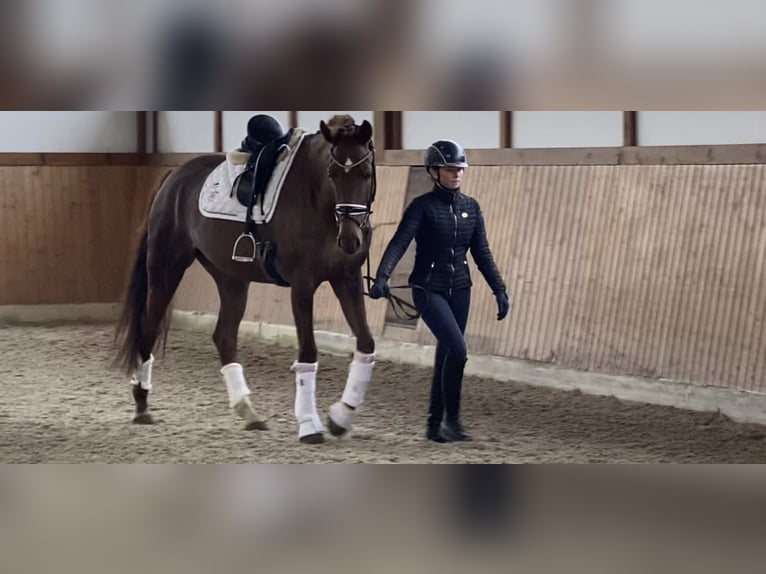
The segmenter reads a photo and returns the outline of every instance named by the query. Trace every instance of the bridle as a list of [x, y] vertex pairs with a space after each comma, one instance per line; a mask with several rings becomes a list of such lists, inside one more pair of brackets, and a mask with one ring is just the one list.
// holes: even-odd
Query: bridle
[[[357, 223], [364, 232], [370, 228], [369, 219], [372, 214], [371, 207], [375, 199], [377, 186], [376, 176], [374, 147], [370, 144], [369, 152], [355, 162], [349, 158], [344, 162], [340, 162], [335, 155], [335, 146], [331, 149], [328, 167], [328, 178], [332, 181], [329, 171], [333, 165], [343, 169], [346, 174], [369, 161], [372, 169], [370, 194], [366, 204], [358, 204], [338, 203], [335, 207], [335, 217], [338, 225], [345, 219], [350, 219]], [[402, 319], [412, 320], [417, 319], [420, 315], [416, 308], [407, 301], [393, 294], [389, 294], [388, 298], [396, 316]], [[369, 296], [371, 285], [369, 251], [366, 258], [367, 274], [363, 277], [367, 284], [367, 291], [363, 293]]]
[[370, 144], [369, 152], [355, 162], [349, 158], [344, 162], [340, 162], [335, 155], [335, 146], [330, 150], [330, 159], [327, 170], [330, 181], [334, 186], [333, 178], [330, 174], [330, 168], [334, 165], [342, 169], [347, 174], [356, 168], [368, 162], [371, 164], [371, 186], [369, 195], [366, 204], [344, 203], [337, 203], [335, 207], [335, 212], [336, 224], [339, 226], [344, 219], [350, 219], [359, 225], [362, 230], [369, 229], [369, 220], [372, 213], [371, 208], [375, 199], [377, 183], [376, 178], [376, 174], [375, 155], [373, 146]]

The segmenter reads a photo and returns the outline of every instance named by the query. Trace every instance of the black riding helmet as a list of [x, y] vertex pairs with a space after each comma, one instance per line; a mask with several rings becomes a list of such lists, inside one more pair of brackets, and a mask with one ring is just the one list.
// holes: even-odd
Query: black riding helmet
[[426, 152], [425, 159], [425, 166], [428, 171], [434, 168], [448, 167], [467, 168], [469, 165], [466, 160], [466, 156], [465, 151], [461, 145], [454, 141], [450, 140], [439, 140], [430, 145]]

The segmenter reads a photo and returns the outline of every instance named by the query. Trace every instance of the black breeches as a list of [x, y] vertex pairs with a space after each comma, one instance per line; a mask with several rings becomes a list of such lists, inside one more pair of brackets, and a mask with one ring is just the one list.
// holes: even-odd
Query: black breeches
[[419, 289], [413, 289], [413, 300], [424, 321], [437, 339], [435, 365], [442, 365], [448, 352], [451, 351], [455, 357], [463, 360], [467, 359], [467, 350], [464, 335], [470, 309], [471, 295], [471, 288], [466, 288], [452, 293], [452, 295], [429, 292]]

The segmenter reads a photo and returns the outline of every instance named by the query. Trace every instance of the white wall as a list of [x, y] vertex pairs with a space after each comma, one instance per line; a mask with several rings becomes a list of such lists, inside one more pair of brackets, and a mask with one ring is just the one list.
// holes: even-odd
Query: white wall
[[766, 143], [766, 111], [666, 111], [647, 111], [638, 113], [638, 144], [648, 146], [675, 145], [701, 145]]
[[621, 111], [546, 111], [540, 112], [520, 111], [513, 113], [513, 133], [512, 140], [514, 148], [598, 147], [618, 147], [623, 145], [623, 116]]
[[214, 111], [160, 111], [158, 115], [158, 153], [187, 153], [210, 152], [214, 151]]
[[224, 111], [222, 123], [223, 125], [223, 147], [224, 151], [229, 151], [238, 148], [245, 137], [247, 133], [247, 123], [254, 115], [261, 114], [267, 114], [272, 116], [280, 122], [285, 130], [289, 129], [289, 111]]
[[455, 140], [466, 148], [497, 148], [501, 146], [501, 117], [499, 111], [403, 111], [402, 116], [402, 141], [404, 149], [425, 149], [436, 140], [445, 139]]
[[0, 152], [95, 153], [131, 153], [137, 151], [137, 126], [135, 112], [85, 111], [1, 111], [0, 116]]
[[[130, 153], [136, 151], [137, 126], [135, 112], [82, 111], [0, 111], [0, 153]], [[645, 146], [668, 145], [706, 145], [766, 143], [766, 111], [647, 111], [638, 113], [638, 143]], [[513, 113], [513, 143], [516, 148], [558, 147], [605, 147], [622, 145], [622, 112], [536, 112], [518, 111]], [[403, 116], [403, 141], [405, 149], [424, 149], [436, 139], [455, 139], [468, 148], [500, 148], [500, 111], [404, 111]], [[163, 153], [210, 152], [214, 146], [214, 113], [210, 111], [167, 111], [158, 113], [158, 150]], [[225, 111], [223, 115], [223, 141], [225, 150], [235, 149], [245, 136], [247, 120], [257, 113], [270, 113], [287, 128], [289, 123], [289, 111]], [[299, 111], [298, 124], [309, 131], [317, 129], [319, 121], [342, 111]], [[373, 111], [350, 111], [357, 121], [373, 121]], [[148, 137], [152, 129], [147, 126]]]

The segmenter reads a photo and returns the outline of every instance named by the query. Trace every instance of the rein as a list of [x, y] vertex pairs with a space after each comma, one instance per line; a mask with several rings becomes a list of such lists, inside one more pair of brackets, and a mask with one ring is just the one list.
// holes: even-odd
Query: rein
[[[416, 320], [420, 318], [421, 314], [414, 305], [400, 297], [389, 292], [387, 299], [396, 317], [401, 320]], [[362, 294], [370, 296], [371, 285], [374, 280], [371, 276], [369, 253], [366, 260], [367, 268], [367, 273], [364, 277], [367, 283], [367, 291]], [[390, 286], [389, 289], [424, 289], [416, 285], [404, 285], [402, 286]]]

